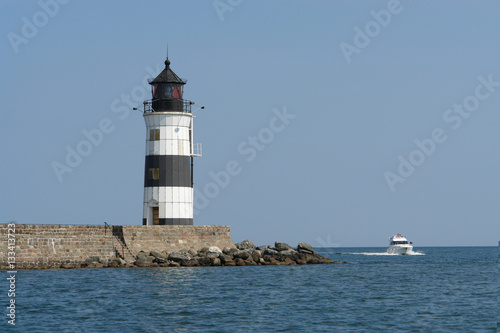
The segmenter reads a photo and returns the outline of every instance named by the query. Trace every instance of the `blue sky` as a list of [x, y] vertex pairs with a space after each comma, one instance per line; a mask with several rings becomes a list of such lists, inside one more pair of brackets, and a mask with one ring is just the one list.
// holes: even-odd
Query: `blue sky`
[[[196, 224], [230, 224], [234, 242], [248, 238], [259, 244], [284, 241], [294, 245], [301, 240], [316, 246], [387, 246], [388, 237], [398, 232], [407, 235], [417, 246], [496, 245], [500, 234], [499, 122], [500, 96], [499, 1], [373, 1], [367, 2], [327, 1], [67, 1], [45, 0], [39, 1], [0, 1], [1, 68], [0, 169], [0, 222], [63, 224], [141, 224], [146, 126], [141, 113], [131, 109], [151, 97], [143, 82], [162, 70], [168, 44], [172, 70], [187, 81], [185, 97], [206, 108], [195, 112], [195, 141], [203, 144], [203, 156], [195, 159]], [[68, 151], [84, 151], [81, 157], [67, 160]], [[66, 165], [65, 172], [57, 174], [53, 165]], [[99, 130], [91, 144], [85, 134], [94, 133]]]

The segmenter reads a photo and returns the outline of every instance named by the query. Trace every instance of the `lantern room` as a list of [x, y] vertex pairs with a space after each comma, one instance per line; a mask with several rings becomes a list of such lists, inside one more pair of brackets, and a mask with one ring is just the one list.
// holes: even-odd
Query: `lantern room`
[[152, 89], [152, 112], [185, 112], [183, 97], [183, 86], [187, 83], [177, 76], [170, 68], [170, 62], [167, 58], [165, 62], [165, 69], [153, 80], [149, 82]]

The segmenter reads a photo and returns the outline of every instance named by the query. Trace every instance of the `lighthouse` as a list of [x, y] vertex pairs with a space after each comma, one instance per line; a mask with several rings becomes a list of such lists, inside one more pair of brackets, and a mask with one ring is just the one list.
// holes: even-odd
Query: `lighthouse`
[[144, 185], [143, 225], [193, 225], [193, 158], [201, 155], [201, 144], [193, 144], [193, 116], [190, 108], [194, 103], [183, 98], [183, 89], [186, 82], [174, 73], [170, 67], [170, 62], [167, 56], [164, 69], [155, 79], [148, 81], [151, 86], [152, 99], [144, 101], [144, 118], [146, 126], [146, 147]]

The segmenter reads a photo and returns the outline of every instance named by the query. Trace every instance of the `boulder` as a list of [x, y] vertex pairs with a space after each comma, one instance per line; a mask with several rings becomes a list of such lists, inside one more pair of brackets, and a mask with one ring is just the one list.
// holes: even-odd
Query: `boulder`
[[289, 245], [287, 243], [276, 241], [274, 246], [277, 251], [293, 250], [293, 248]]
[[246, 266], [254, 266], [259, 265], [254, 261], [251, 259], [253, 258], [249, 258], [246, 260], [244, 260]]
[[156, 251], [152, 250], [149, 255], [152, 256], [157, 257], [155, 258], [167, 259], [167, 258], [164, 253], [163, 253]]
[[212, 263], [211, 259], [207, 256], [204, 256], [200, 257], [196, 257], [200, 265], [205, 266], [210, 266]]
[[235, 261], [236, 266], [245, 266], [245, 261], [243, 259], [239, 258], [238, 257]]
[[236, 262], [233, 260], [228, 261], [224, 262], [224, 264], [222, 265], [227, 266], [236, 266]]
[[234, 245], [240, 250], [244, 250], [251, 249], [256, 247], [254, 243], [250, 240], [245, 240]]
[[230, 256], [234, 256], [234, 254], [240, 251], [241, 250], [239, 250], [236, 248], [231, 248], [226, 252], [222, 252], [225, 254]]
[[331, 259], [326, 257], [322, 257], [321, 262], [323, 264], [331, 264], [340, 263], [336, 261], [334, 261]]
[[268, 245], [262, 245], [257, 247], [256, 248], [256, 249], [261, 251], [262, 252], [266, 249], [272, 246]]
[[108, 267], [112, 267], [115, 268], [120, 266], [120, 263], [117, 261], [113, 261], [115, 260], [111, 261], [108, 265]]
[[223, 253], [218, 247], [214, 246], [210, 247], [207, 253], [207, 255], [212, 255], [216, 257], [218, 257]]
[[212, 266], [221, 266], [221, 261], [220, 259], [216, 257], [216, 258], [211, 259], [212, 263]]
[[299, 242], [298, 247], [297, 245], [296, 251], [300, 253], [312, 254], [316, 254], [316, 252], [312, 247], [312, 246], [308, 244], [303, 242]]
[[190, 255], [188, 253], [174, 252], [170, 252], [168, 256], [168, 260], [179, 262], [186, 261], [191, 259]]
[[180, 262], [181, 266], [187, 267], [191, 267], [198, 266], [200, 265], [198, 261], [199, 260], [193, 259], [189, 259], [191, 260], [187, 260]]
[[220, 259], [222, 264], [225, 265], [229, 262], [233, 262], [234, 263], [232, 256], [227, 255], [223, 254], [219, 256], [219, 260]]
[[246, 251], [242, 250], [239, 250], [239, 251], [233, 254], [234, 259], [235, 258], [239, 258], [245, 260], [249, 258], [250, 257], [250, 253]]
[[259, 262], [262, 257], [261, 252], [258, 250], [256, 250], [252, 252], [251, 257], [255, 262]]
[[195, 250], [191, 249], [190, 250], [189, 248], [188, 253], [191, 257], [195, 257], [197, 254], [197, 252]]
[[320, 259], [316, 256], [311, 254], [307, 254], [306, 256], [307, 264], [318, 264], [320, 263]]
[[139, 260], [134, 263], [134, 265], [137, 267], [148, 267], [152, 265], [152, 263], [148, 263], [144, 261], [140, 260]]
[[144, 257], [146, 256], [141, 256], [139, 257], [138, 257], [134, 264], [139, 267], [148, 267], [152, 265], [155, 258], [154, 256], [150, 256]]
[[268, 255], [273, 256], [278, 254], [279, 252], [269, 247], [270, 248], [266, 248], [263, 253], [264, 255]]
[[271, 256], [269, 256], [266, 261], [268, 264], [273, 265], [278, 265], [280, 264], [278, 260], [275, 258]]
[[279, 252], [281, 255], [288, 256], [292, 256], [298, 253], [296, 252], [298, 251], [296, 251], [292, 249], [287, 249], [289, 250], [286, 250]]
[[149, 255], [143, 251], [139, 251], [141, 252], [138, 252], [136, 256], [137, 258], [142, 257], [146, 257]]
[[164, 258], [156, 257], [155, 258], [153, 262], [155, 263], [162, 264], [167, 262], [168, 260]]
[[110, 260], [108, 264], [109, 267], [118, 267], [122, 265], [122, 260], [124, 259], [118, 258], [114, 258]]
[[223, 254], [228, 254], [229, 252], [232, 248], [226, 247], [225, 246], [222, 250]]
[[297, 264], [302, 265], [308, 264], [307, 263], [307, 259], [306, 254], [300, 253], [297, 252], [293, 257]]

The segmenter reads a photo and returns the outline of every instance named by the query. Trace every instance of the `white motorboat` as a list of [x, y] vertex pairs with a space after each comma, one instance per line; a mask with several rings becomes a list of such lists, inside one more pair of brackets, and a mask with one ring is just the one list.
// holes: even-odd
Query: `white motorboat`
[[413, 242], [408, 242], [408, 241], [405, 236], [400, 235], [402, 234], [398, 234], [396, 235], [391, 237], [390, 240], [390, 244], [387, 250], [388, 253], [393, 254], [399, 254], [403, 255], [411, 253], [413, 248]]

